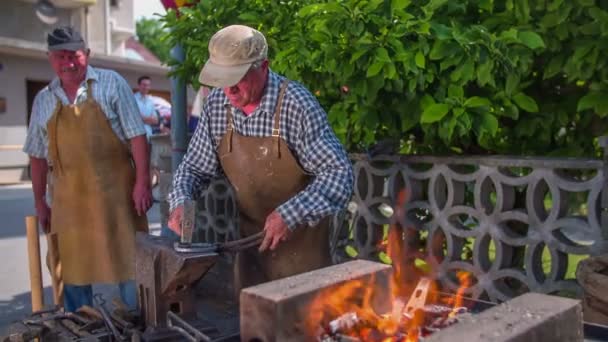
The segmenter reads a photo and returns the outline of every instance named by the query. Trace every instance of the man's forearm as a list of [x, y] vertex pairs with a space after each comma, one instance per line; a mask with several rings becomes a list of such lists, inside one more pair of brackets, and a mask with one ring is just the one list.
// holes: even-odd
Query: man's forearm
[[32, 185], [34, 196], [35, 204], [37, 205], [45, 202], [47, 179], [48, 165], [47, 160], [43, 158], [30, 157], [31, 169]]
[[131, 149], [133, 158], [135, 164], [136, 172], [136, 182], [150, 182], [149, 157], [149, 153], [147, 140], [145, 135], [141, 135], [135, 137], [130, 140]]
[[145, 124], [152, 125], [157, 125], [159, 122], [158, 118], [155, 116], [142, 116], [142, 118]]

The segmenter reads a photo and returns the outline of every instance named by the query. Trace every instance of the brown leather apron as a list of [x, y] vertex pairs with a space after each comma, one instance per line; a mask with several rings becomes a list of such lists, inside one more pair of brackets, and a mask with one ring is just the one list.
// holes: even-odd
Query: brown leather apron
[[[242, 237], [247, 237], [263, 230], [267, 216], [280, 205], [305, 188], [311, 180], [310, 176], [306, 175], [292, 154], [286, 142], [281, 138], [279, 129], [281, 106], [288, 83], [286, 80], [281, 86], [279, 96], [274, 115], [274, 128], [270, 137], [256, 137], [244, 136], [235, 132], [231, 109], [227, 108], [227, 129], [219, 144], [218, 153], [221, 165], [236, 194], [240, 217], [240, 232]], [[305, 272], [327, 266], [331, 264], [329, 244], [329, 219], [325, 219], [315, 227], [302, 226], [295, 230], [288, 241], [280, 242], [276, 250], [259, 253], [255, 248], [237, 254], [235, 264], [235, 288], [238, 294], [240, 289], [261, 283]]]
[[64, 106], [59, 98], [55, 111], [47, 124], [49, 143], [49, 158], [52, 164], [52, 178], [51, 231], [57, 234], [63, 281], [68, 284], [83, 285], [94, 283], [114, 283], [131, 279], [134, 275], [135, 230], [147, 231], [147, 220], [145, 216], [138, 216], [135, 210], [132, 195], [135, 179], [135, 174], [128, 146], [116, 136], [100, 106], [93, 98], [91, 81], [87, 88], [87, 100], [80, 104]]

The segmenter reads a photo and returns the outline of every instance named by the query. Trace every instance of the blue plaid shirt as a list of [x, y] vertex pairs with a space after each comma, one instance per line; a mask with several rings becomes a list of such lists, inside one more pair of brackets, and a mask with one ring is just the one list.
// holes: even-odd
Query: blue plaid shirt
[[86, 78], [78, 88], [74, 103], [70, 103], [61, 85], [60, 81], [56, 76], [49, 85], [41, 90], [34, 99], [28, 131], [23, 151], [34, 158], [47, 158], [48, 150], [48, 143], [47, 124], [57, 105], [58, 100], [62, 101], [62, 105], [79, 104], [87, 100], [87, 81], [92, 80], [92, 96], [98, 102], [108, 119], [112, 129], [121, 141], [125, 142], [129, 139], [146, 133], [132, 90], [124, 78], [114, 71], [87, 66]]
[[[313, 175], [313, 181], [302, 191], [281, 205], [276, 209], [291, 230], [302, 224], [313, 226], [321, 219], [343, 209], [351, 197], [353, 186], [353, 175], [352, 166], [345, 151], [329, 125], [326, 114], [314, 96], [299, 83], [290, 82], [284, 97], [280, 115], [280, 129], [281, 135], [305, 171]], [[222, 89], [213, 89], [203, 107], [200, 122], [189, 145], [188, 150], [173, 179], [173, 189], [169, 196], [171, 211], [185, 200], [196, 197], [207, 188], [210, 180], [222, 172], [217, 153], [219, 143], [226, 130], [226, 109], [230, 104]], [[279, 88], [284, 78], [270, 70], [267, 85], [259, 106], [251, 115], [247, 116], [239, 109], [232, 107], [233, 118], [236, 132], [246, 136], [266, 137], [271, 136], [273, 125], [273, 114], [278, 100]]]

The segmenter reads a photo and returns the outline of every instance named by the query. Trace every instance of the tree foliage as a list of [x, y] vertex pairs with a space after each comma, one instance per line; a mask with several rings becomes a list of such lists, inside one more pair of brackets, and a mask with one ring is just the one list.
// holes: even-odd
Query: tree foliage
[[213, 33], [226, 25], [240, 23], [255, 27], [266, 34], [269, 42], [272, 69], [302, 82], [313, 91], [328, 112], [330, 121], [339, 136], [351, 151], [360, 150], [381, 140], [398, 141], [402, 151], [421, 153], [493, 153], [579, 156], [596, 154], [598, 150], [595, 137], [606, 133], [608, 109], [608, 6], [607, 0], [477, 0], [473, 1], [423, 0], [337, 0], [333, 1], [205, 0], [190, 8], [184, 9], [179, 17], [171, 10], [163, 19], [171, 34], [166, 37], [170, 43], [182, 43], [186, 52], [186, 62], [178, 66], [178, 71], [196, 85], [198, 73], [208, 56], [207, 43]]
[[163, 27], [163, 23], [159, 19], [145, 18], [141, 18], [136, 23], [136, 35], [140, 43], [142, 44], [158, 57], [162, 63], [167, 64], [170, 60], [170, 50], [171, 46], [164, 42], [165, 38], [167, 34], [167, 30]]

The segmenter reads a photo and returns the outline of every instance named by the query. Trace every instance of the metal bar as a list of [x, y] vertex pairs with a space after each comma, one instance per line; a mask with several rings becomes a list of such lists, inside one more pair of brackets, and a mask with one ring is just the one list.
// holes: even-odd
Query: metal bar
[[603, 150], [603, 175], [604, 177], [602, 186], [601, 201], [600, 224], [603, 241], [601, 250], [605, 252], [607, 248], [608, 232], [608, 137], [604, 136], [599, 139], [599, 143]]
[[101, 313], [103, 317], [103, 319], [107, 327], [111, 332], [114, 337], [119, 341], [125, 341], [126, 339], [118, 330], [114, 324], [112, 320], [110, 315], [103, 306], [102, 304], [99, 304], [99, 310]]
[[196, 202], [192, 200], [185, 200], [183, 204], [183, 212], [181, 224], [181, 236], [180, 240], [182, 244], [191, 244], [192, 242], [194, 228], [195, 222], [195, 210]]
[[[172, 103], [171, 126], [172, 154], [172, 172], [175, 173], [185, 154], [187, 148], [188, 140], [186, 104], [187, 99], [185, 78], [175, 75], [171, 77], [171, 105]], [[185, 58], [185, 54], [182, 45], [178, 44], [171, 49], [171, 57], [177, 61], [176, 65], [181, 64]], [[171, 68], [175, 71], [176, 67]]]
[[[207, 342], [213, 341], [209, 337], [196, 329], [189, 324], [174, 313], [168, 310], [166, 319], [167, 321], [167, 325], [169, 328], [178, 332], [191, 341], [196, 342], [202, 341]], [[175, 325], [176, 322], [179, 326]]]

